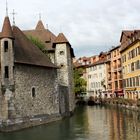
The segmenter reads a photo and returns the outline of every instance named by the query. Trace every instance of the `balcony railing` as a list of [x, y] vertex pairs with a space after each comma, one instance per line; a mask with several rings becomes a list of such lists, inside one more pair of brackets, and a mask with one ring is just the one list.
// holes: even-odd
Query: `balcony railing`
[[108, 71], [110, 72], [111, 71], [111, 67], [107, 69], [109, 70]]
[[117, 66], [113, 66], [113, 69], [117, 69]]
[[124, 76], [120, 75], [119, 74], [118, 79], [122, 79], [123, 77]]
[[118, 64], [118, 68], [121, 68], [121, 64]]

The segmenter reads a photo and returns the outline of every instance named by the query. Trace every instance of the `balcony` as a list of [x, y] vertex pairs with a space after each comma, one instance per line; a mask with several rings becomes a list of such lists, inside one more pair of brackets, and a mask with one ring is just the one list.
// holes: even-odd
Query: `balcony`
[[112, 69], [117, 69], [117, 65], [116, 65], [112, 67], [114, 68]]
[[108, 77], [108, 81], [111, 81], [112, 80], [111, 77]]
[[112, 67], [108, 68], [108, 72], [111, 72], [111, 68]]
[[112, 81], [112, 79], [110, 78], [108, 78], [108, 83], [111, 83]]
[[114, 79], [115, 81], [119, 79], [118, 78], [117, 76], [114, 76]]
[[118, 79], [122, 79], [124, 77], [122, 75], [118, 75]]
[[118, 87], [115, 87], [115, 91], [118, 91]]
[[122, 69], [122, 67], [118, 67], [118, 71], [121, 71]]
[[118, 68], [122, 67], [121, 66], [121, 64], [118, 64]]

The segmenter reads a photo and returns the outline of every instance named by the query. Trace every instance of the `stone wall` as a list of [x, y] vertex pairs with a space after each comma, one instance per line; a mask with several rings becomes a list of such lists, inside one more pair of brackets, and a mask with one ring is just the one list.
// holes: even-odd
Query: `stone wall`
[[60, 120], [63, 118], [59, 115], [61, 114], [55, 114], [51, 115], [42, 115], [30, 117], [21, 118], [13, 120], [8, 120], [4, 122], [1, 124], [0, 125], [0, 132], [10, 132], [19, 130], [31, 127], [40, 125], [45, 124], [56, 121]]
[[0, 73], [1, 71], [0, 78], [1, 83], [0, 86], [0, 90], [1, 88], [0, 93], [0, 120], [3, 119], [8, 119], [8, 107], [9, 103], [8, 101], [11, 91], [13, 91], [14, 87], [14, 76], [13, 72], [14, 66], [14, 61], [13, 44], [13, 40], [8, 38], [3, 38], [2, 40], [1, 38], [0, 47], [0, 52], [1, 66]]
[[61, 115], [64, 116], [65, 116], [69, 115], [69, 111], [68, 113], [69, 110], [69, 106], [68, 108], [69, 104], [69, 99], [68, 101], [69, 97], [68, 92], [68, 87], [59, 85], [59, 107], [60, 111], [59, 109]]
[[75, 106], [74, 98], [73, 87], [74, 87], [73, 84], [73, 73], [72, 60], [71, 56], [70, 47], [68, 44], [64, 43], [60, 44], [56, 44], [55, 57], [55, 62], [56, 64], [59, 68], [57, 72], [58, 72], [58, 81], [60, 85], [67, 86], [68, 88], [68, 93], [67, 93], [69, 96], [69, 111], [72, 112], [74, 110]]
[[[14, 83], [13, 79], [14, 79], [13, 71], [14, 65], [14, 60], [13, 45], [13, 41], [11, 39], [5, 38], [1, 40], [1, 46], [0, 44], [1, 49], [0, 47], [1, 53], [1, 78], [2, 76], [1, 81], [2, 85], [6, 86], [13, 85]], [[8, 77], [10, 78], [5, 78], [5, 66], [9, 67], [8, 68]], [[7, 51], [5, 51], [4, 47], [5, 48], [4, 44], [6, 44], [3, 42], [8, 42]]]
[[47, 54], [50, 59], [52, 63], [55, 63], [55, 54], [52, 50], [52, 52], [48, 52], [48, 54]]
[[74, 86], [74, 82], [73, 75], [74, 77], [73, 72], [73, 64], [70, 50], [70, 46], [67, 46], [67, 51], [68, 55], [67, 53], [68, 63], [68, 74], [69, 82], [68, 86], [69, 90], [69, 97], [70, 107], [70, 111], [73, 112], [75, 107], [75, 101]]
[[[13, 100], [15, 113], [15, 118], [22, 117], [39, 115], [48, 114], [48, 115], [52, 114], [59, 113], [58, 91], [58, 87], [57, 78], [56, 69], [45, 68], [41, 67], [37, 67], [28, 65], [24, 65], [16, 64], [15, 67], [15, 91]], [[33, 95], [32, 91], [33, 87], [35, 90], [35, 94]]]

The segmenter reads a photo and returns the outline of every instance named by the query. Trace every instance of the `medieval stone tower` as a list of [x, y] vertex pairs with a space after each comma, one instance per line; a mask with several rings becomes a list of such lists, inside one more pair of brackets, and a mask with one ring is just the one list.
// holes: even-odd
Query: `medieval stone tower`
[[58, 84], [63, 88], [59, 88], [60, 92], [60, 97], [64, 91], [61, 91], [61, 89], [64, 89], [68, 91], [65, 91], [65, 99], [67, 95], [67, 99], [64, 100], [67, 101], [66, 105], [61, 105], [64, 106], [68, 106], [64, 109], [71, 112], [73, 112], [74, 108], [74, 102], [73, 83], [73, 69], [72, 60], [74, 56], [73, 48], [63, 33], [61, 33], [57, 36], [50, 31], [49, 29], [45, 29], [45, 28], [42, 21], [40, 19], [37, 24], [35, 29], [31, 30], [26, 30], [23, 32], [27, 35], [25, 36], [32, 36], [39, 39], [43, 44], [44, 42], [45, 47], [43, 51], [44, 52], [48, 52], [46, 53], [49, 57], [52, 63], [53, 63], [57, 66]]
[[3, 105], [1, 112], [2, 110], [1, 115], [3, 119], [5, 119], [9, 118], [11, 114], [11, 110], [9, 109], [12, 109], [10, 99], [12, 97], [12, 93], [14, 89], [14, 49], [13, 51], [14, 38], [12, 32], [12, 30], [9, 19], [8, 17], [5, 17], [4, 23], [1, 36], [0, 38], [1, 40], [1, 72], [1, 86], [3, 98], [2, 103], [2, 107]]
[[73, 87], [73, 83], [72, 68], [73, 70], [72, 61], [72, 57], [74, 56], [73, 51], [69, 42], [66, 38], [63, 33], [60, 33], [57, 37], [55, 41], [55, 64], [59, 67], [58, 72], [58, 80], [59, 84], [64, 86], [68, 87], [68, 93], [69, 97], [68, 95], [69, 101], [69, 110], [71, 113], [74, 109], [74, 98]]
[[[8, 16], [6, 16], [3, 23], [2, 32], [0, 32], [0, 83], [0, 131], [12, 131], [32, 126], [34, 126], [62, 119], [63, 117], [71, 114], [74, 110], [75, 105], [74, 103], [73, 82], [73, 78], [72, 72], [73, 68], [72, 63], [72, 59], [74, 56], [73, 50], [69, 42], [61, 32], [57, 37], [47, 29], [44, 28], [42, 23], [40, 20], [37, 27], [35, 30], [26, 31], [22, 31], [16, 26], [11, 26], [10, 21]], [[38, 39], [38, 38], [44, 43], [45, 47], [43, 52], [35, 45], [31, 41], [27, 36], [30, 35]], [[50, 59], [47, 54], [52, 57]], [[47, 53], [46, 55], [45, 50]]]

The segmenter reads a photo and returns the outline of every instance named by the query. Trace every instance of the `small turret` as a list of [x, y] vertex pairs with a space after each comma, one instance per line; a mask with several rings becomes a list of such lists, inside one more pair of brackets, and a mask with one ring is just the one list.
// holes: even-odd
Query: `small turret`
[[13, 39], [14, 37], [13, 36], [12, 29], [9, 18], [7, 15], [4, 20], [2, 31], [0, 38], [0, 39], [4, 38], [8, 38]]
[[14, 52], [13, 50], [14, 38], [13, 34], [12, 29], [9, 18], [7, 15], [4, 20], [4, 21], [0, 38], [0, 46], [1, 66], [1, 86], [3, 98], [3, 104], [1, 105], [2, 109], [1, 116], [4, 121], [4, 119], [6, 120], [13, 117], [14, 115], [14, 110], [12, 102], [12, 100], [14, 89]]
[[6, 88], [10, 88], [8, 87], [14, 84], [13, 75], [14, 58], [13, 45], [14, 37], [12, 31], [12, 29], [9, 18], [7, 15], [4, 20], [3, 26], [2, 28], [2, 32], [0, 37], [1, 41], [1, 72], [2, 82], [1, 80], [2, 86], [4, 86]]
[[45, 28], [41, 20], [39, 20], [36, 27], [36, 30], [44, 30]]
[[74, 109], [74, 101], [73, 84], [73, 76], [72, 78], [73, 72], [72, 57], [74, 56], [73, 51], [69, 42], [63, 33], [60, 33], [57, 37], [54, 43], [55, 51], [55, 62], [58, 67], [59, 67], [58, 72], [58, 78], [59, 84], [64, 86], [68, 87], [69, 103], [69, 110], [71, 113]]

